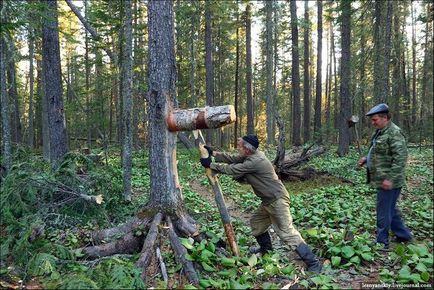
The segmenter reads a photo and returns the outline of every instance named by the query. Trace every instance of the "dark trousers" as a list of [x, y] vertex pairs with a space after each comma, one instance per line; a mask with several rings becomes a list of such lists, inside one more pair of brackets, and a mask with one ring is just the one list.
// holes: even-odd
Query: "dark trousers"
[[400, 213], [396, 205], [398, 199], [401, 191], [401, 187], [396, 189], [389, 190], [385, 190], [379, 189], [377, 192], [377, 203], [376, 207], [377, 217], [377, 242], [382, 243], [387, 247], [389, 243], [389, 229], [395, 234], [398, 239], [405, 240], [412, 240], [412, 235], [410, 231], [404, 224], [401, 218]]

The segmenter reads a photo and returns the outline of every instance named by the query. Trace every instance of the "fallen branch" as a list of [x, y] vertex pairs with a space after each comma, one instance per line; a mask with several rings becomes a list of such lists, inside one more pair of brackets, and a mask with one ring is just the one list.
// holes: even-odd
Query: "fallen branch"
[[156, 249], [156, 255], [158, 259], [160, 266], [161, 272], [163, 279], [163, 280], [165, 284], [165, 288], [167, 288], [168, 282], [168, 276], [165, 264], [159, 248], [158, 246]]

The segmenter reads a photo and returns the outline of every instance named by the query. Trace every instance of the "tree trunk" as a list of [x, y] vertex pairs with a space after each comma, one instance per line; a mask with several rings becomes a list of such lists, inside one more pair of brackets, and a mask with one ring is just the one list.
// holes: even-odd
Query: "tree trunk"
[[125, 200], [131, 200], [131, 186], [132, 164], [132, 124], [132, 111], [133, 107], [132, 84], [132, 5], [131, 0], [125, 0], [123, 1], [125, 13], [124, 24], [125, 29], [124, 34], [124, 43], [122, 68], [123, 82], [122, 90], [123, 108], [123, 114], [122, 118], [123, 124], [123, 148], [122, 153], [123, 181], [123, 195]]
[[[0, 34], [0, 83], [2, 84], [0, 90], [1, 102], [2, 138], [2, 165], [5, 169], [7, 174], [12, 166], [12, 146], [10, 122], [9, 107], [9, 101], [7, 93], [5, 83], [6, 85], [6, 70], [7, 64], [6, 53], [7, 47], [6, 49], [5, 36]], [[6, 3], [2, 1], [0, 3], [0, 8], [1, 22], [5, 23], [4, 22]]]
[[246, 6], [246, 92], [247, 102], [246, 100], [247, 108], [247, 134], [254, 134], [254, 111], [252, 89], [252, 62], [251, 39], [251, 5], [248, 3]]
[[401, 59], [401, 44], [399, 43], [401, 39], [400, 34], [400, 21], [398, 13], [396, 13], [394, 19], [394, 43], [393, 66], [393, 83], [392, 87], [393, 91], [393, 99], [391, 100], [393, 111], [393, 119], [396, 124], [400, 125], [400, 111], [402, 92], [402, 85], [401, 62], [400, 57]]
[[[327, 62], [326, 69], [326, 88], [325, 93], [326, 97], [325, 118], [326, 131], [325, 134], [325, 142], [329, 142], [331, 122], [331, 101], [332, 69], [332, 64], [331, 60], [332, 58], [331, 49], [329, 45], [330, 41], [327, 41], [326, 44], [327, 57], [326, 64]], [[330, 40], [330, 27], [328, 31], [327, 39]]]
[[318, 19], [317, 23], [318, 27], [317, 54], [316, 80], [316, 91], [315, 114], [315, 118], [314, 130], [316, 137], [317, 143], [322, 143], [322, 134], [321, 130], [322, 126], [321, 124], [322, 102], [322, 36], [323, 32], [322, 25], [322, 0], [317, 1], [318, 9]]
[[393, 6], [393, 1], [389, 0], [387, 2], [387, 10], [385, 32], [385, 38], [384, 57], [383, 74], [384, 80], [382, 94], [385, 102], [387, 103], [389, 99], [389, 90], [390, 92], [389, 83], [389, 78], [390, 72], [389, 68], [390, 64], [391, 46], [391, 28], [392, 24]]
[[[87, 135], [87, 146], [90, 150], [91, 148], [92, 131], [91, 112], [91, 105], [90, 82], [90, 72], [89, 49], [89, 39], [88, 32], [85, 28], [85, 77], [86, 99], [86, 113]], [[87, 22], [88, 16], [88, 0], [84, 0], [85, 14], [86, 20]]]
[[385, 102], [384, 95], [382, 95], [383, 90], [384, 78], [384, 59], [383, 61], [384, 53], [384, 46], [383, 48], [384, 41], [382, 29], [383, 25], [383, 18], [384, 3], [386, 3], [382, 0], [375, 0], [375, 13], [374, 36], [374, 77], [374, 99], [375, 103]]
[[[361, 57], [360, 78], [360, 96], [361, 106], [360, 110], [362, 117], [365, 113], [367, 108], [366, 107], [365, 91], [367, 84], [365, 73], [366, 61], [366, 55], [365, 57], [366, 51], [366, 40], [365, 35], [366, 34], [362, 33], [362, 37], [360, 39], [360, 48], [361, 52], [360, 53]], [[361, 120], [359, 128], [364, 128], [367, 121], [366, 118], [361, 118]]]
[[292, 83], [293, 105], [293, 112], [292, 141], [293, 145], [297, 146], [301, 145], [301, 141], [300, 130], [301, 125], [300, 92], [300, 85], [299, 62], [298, 35], [298, 30], [297, 9], [295, 1], [291, 1], [290, 4], [291, 24], [292, 46]]
[[50, 146], [50, 162], [53, 168], [56, 168], [68, 150], [67, 135], [66, 131], [63, 101], [63, 92], [61, 78], [61, 69], [57, 13], [57, 0], [50, 1], [45, 0], [48, 7], [47, 12], [49, 17], [44, 20], [42, 40], [43, 40], [43, 67], [45, 78], [45, 97], [47, 101], [49, 130]]
[[304, 63], [303, 72], [304, 70], [303, 89], [304, 110], [303, 119], [303, 138], [305, 144], [310, 140], [310, 106], [311, 108], [310, 100], [310, 96], [311, 92], [309, 71], [310, 67], [309, 51], [310, 35], [310, 21], [309, 16], [308, 1], [305, 1], [304, 28]]
[[[206, 80], [206, 103], [209, 107], [214, 105], [214, 77], [213, 54], [213, 49], [212, 26], [212, 14], [211, 7], [212, 3], [210, 1], [206, 1], [205, 4], [205, 58]], [[213, 144], [213, 133], [210, 131], [206, 131], [206, 140], [207, 144]]]
[[341, 64], [341, 68], [340, 105], [341, 103], [340, 110], [339, 143], [338, 152], [340, 156], [346, 155], [349, 151], [349, 143], [350, 139], [349, 127], [347, 122], [351, 115], [350, 89], [351, 69], [350, 65], [351, 25], [351, 1], [341, 0], [342, 14], [342, 18], [341, 29], [342, 33], [341, 40], [342, 53]]
[[272, 1], [265, 1], [266, 17], [266, 117], [267, 139], [267, 144], [270, 145], [274, 143], [273, 116], [273, 89], [272, 85], [273, 69], [273, 34], [272, 5], [273, 5]]
[[[238, 114], [239, 108], [239, 99], [238, 95], [239, 91], [239, 73], [240, 51], [240, 42], [239, 35], [240, 25], [238, 5], [237, 5], [237, 10], [236, 29], [236, 51], [235, 72], [235, 79], [234, 100], [235, 111], [237, 115]], [[238, 129], [239, 123], [238, 118], [235, 122], [234, 126], [233, 137], [233, 144], [234, 148], [236, 148], [238, 140]], [[238, 0], [237, 1], [237, 3], [238, 4]]]
[[34, 95], [34, 37], [33, 28], [29, 28], [29, 39], [28, 37], [29, 45], [29, 100], [28, 123], [28, 136], [27, 143], [32, 150], [34, 147], [34, 103], [33, 99]]
[[279, 14], [278, 7], [278, 0], [273, 0], [273, 33], [274, 37], [273, 46], [274, 55], [273, 76], [273, 109], [272, 107], [273, 115], [272, 123], [273, 135], [273, 144], [276, 144], [275, 140], [276, 130], [276, 126], [278, 115], [277, 117], [278, 111], [277, 112], [278, 104], [278, 89], [277, 80], [278, 78], [277, 73], [279, 60], [278, 47], [279, 40], [278, 21]]
[[15, 60], [15, 45], [12, 39], [10, 39], [7, 51], [8, 58], [7, 69], [7, 75], [8, 91], [9, 99], [12, 103], [13, 108], [12, 111], [11, 133], [12, 137], [12, 141], [17, 144], [21, 143], [22, 139], [22, 135], [21, 130], [22, 132], [20, 117], [19, 104], [16, 75]]
[[173, 3], [170, 1], [149, 1], [148, 6], [149, 54], [149, 88], [150, 154], [149, 160], [152, 165], [150, 168], [151, 182], [150, 199], [149, 204], [158, 210], [164, 212], [174, 212], [182, 209], [183, 207], [181, 188], [178, 181], [178, 176], [176, 164], [176, 133], [169, 132], [167, 129], [166, 119], [170, 110], [176, 106], [175, 86], [176, 78], [176, 64], [174, 46], [174, 32]]
[[[45, 76], [41, 58], [36, 58], [37, 64], [37, 92], [40, 105], [40, 110], [38, 115], [40, 116], [40, 121], [39, 123], [41, 135], [41, 141], [43, 152], [43, 156], [44, 160], [49, 161], [50, 159], [50, 147], [49, 136], [48, 109], [47, 100], [45, 96]], [[42, 41], [37, 41], [37, 50], [42, 56]]]
[[417, 125], [417, 98], [416, 94], [417, 90], [416, 85], [417, 74], [416, 67], [416, 41], [414, 17], [414, 12], [413, 1], [411, 1], [411, 10], [412, 32], [412, 94], [411, 115], [411, 124], [418, 126]]
[[190, 59], [191, 64], [190, 75], [190, 88], [191, 100], [190, 107], [196, 107], [198, 102], [197, 82], [196, 78], [197, 70], [197, 62], [196, 57], [197, 51], [196, 44], [198, 40], [198, 16], [199, 18], [197, 7], [197, 1], [191, 0], [191, 4], [195, 9], [195, 14], [191, 16], [190, 44], [190, 55], [191, 61]]
[[[333, 83], [334, 90], [333, 88], [334, 104], [334, 121], [333, 119], [334, 128], [337, 129], [339, 128], [339, 114], [338, 89], [338, 83], [337, 79], [338, 79], [337, 69], [338, 63], [336, 57], [336, 52], [334, 38], [334, 32], [332, 27], [331, 32], [331, 45], [333, 60], [333, 73], [334, 79]], [[332, 22], [329, 24], [332, 25]]]

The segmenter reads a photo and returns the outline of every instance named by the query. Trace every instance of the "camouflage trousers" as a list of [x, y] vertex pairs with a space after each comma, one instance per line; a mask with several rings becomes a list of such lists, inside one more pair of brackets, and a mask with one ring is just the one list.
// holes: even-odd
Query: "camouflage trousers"
[[250, 220], [250, 224], [253, 236], [257, 236], [265, 232], [272, 226], [279, 238], [294, 251], [300, 243], [304, 242], [304, 241], [297, 229], [293, 226], [291, 213], [290, 212], [290, 202], [288, 196], [283, 196], [270, 204], [266, 205], [261, 204], [259, 208], [254, 212]]

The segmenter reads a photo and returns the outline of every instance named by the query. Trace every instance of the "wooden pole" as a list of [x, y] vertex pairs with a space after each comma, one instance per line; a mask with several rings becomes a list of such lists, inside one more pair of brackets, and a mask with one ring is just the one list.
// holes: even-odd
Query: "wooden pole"
[[[230, 216], [227, 209], [217, 175], [213, 175], [211, 168], [206, 168], [206, 175], [212, 188], [215, 195], [215, 200], [219, 210], [220, 215], [229, 244], [233, 254], [236, 256], [240, 255], [238, 246], [236, 240], [235, 234], [230, 220]], [[206, 158], [209, 156], [208, 152], [204, 146], [205, 143], [203, 139], [202, 135], [199, 130], [196, 138], [201, 157], [202, 158]]]

